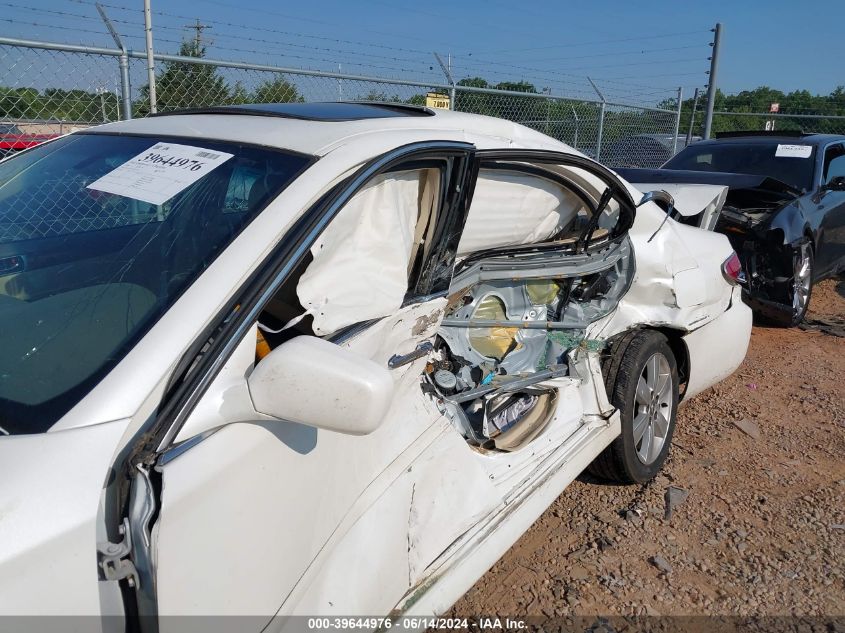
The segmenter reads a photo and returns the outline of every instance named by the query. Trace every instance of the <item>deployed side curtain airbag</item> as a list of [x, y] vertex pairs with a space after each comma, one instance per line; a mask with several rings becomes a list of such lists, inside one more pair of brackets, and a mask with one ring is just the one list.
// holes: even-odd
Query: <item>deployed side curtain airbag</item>
[[458, 249], [458, 256], [466, 255], [484, 249], [527, 244], [543, 241], [558, 233], [573, 221], [583, 204], [575, 195], [552, 181], [525, 173], [504, 171], [482, 170], [479, 175], [464, 231]]
[[298, 282], [297, 292], [300, 302], [313, 317], [314, 334], [323, 336], [355, 323], [389, 315], [400, 307], [408, 289], [408, 265], [412, 251], [419, 210], [423, 171], [415, 170], [378, 176], [352, 198], [331, 222], [311, 248], [313, 260]]

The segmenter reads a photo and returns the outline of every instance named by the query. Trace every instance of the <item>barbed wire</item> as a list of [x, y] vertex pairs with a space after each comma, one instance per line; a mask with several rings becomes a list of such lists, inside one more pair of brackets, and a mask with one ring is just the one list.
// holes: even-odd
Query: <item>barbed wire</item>
[[[218, 25], [247, 30], [252, 30], [288, 36], [322, 40], [353, 45], [357, 45], [422, 55], [431, 55], [430, 51], [425, 50], [392, 46], [309, 34], [262, 27], [257, 27], [216, 19], [203, 19], [211, 25]], [[489, 66], [503, 66], [533, 73], [536, 78], [550, 81], [549, 75], [540, 74], [551, 70], [513, 64], [507, 64], [494, 60], [479, 60], [480, 64], [472, 66], [489, 72]], [[540, 48], [554, 48], [646, 40], [658, 39], [664, 36], [651, 35], [646, 36], [587, 42], [555, 45]], [[158, 10], [153, 10], [155, 15], [183, 20], [193, 20], [195, 17]], [[101, 3], [105, 7], [137, 14], [141, 11], [139, 9], [111, 3]], [[356, 51], [350, 51], [325, 48], [321, 50], [345, 55], [350, 54], [363, 54]], [[700, 30], [664, 35], [692, 35], [710, 32], [705, 30]], [[94, 6], [94, 0], [68, 0], [75, 3]], [[596, 57], [611, 55], [614, 53], [596, 53]], [[183, 31], [185, 26], [177, 27], [162, 25], [166, 28], [178, 28]], [[214, 37], [226, 37], [237, 38], [241, 36], [221, 36], [215, 35]], [[664, 49], [654, 49], [646, 52], [656, 52]], [[413, 62], [414, 61], [404, 57], [402, 61]], [[559, 75], [566, 75], [565, 72], [555, 71]], [[258, 38], [248, 38], [254, 41], [262, 41]], [[670, 50], [678, 50], [685, 47], [675, 47]], [[641, 86], [648, 88], [660, 88], [656, 86]], [[374, 55], [366, 54], [373, 58], [378, 58]], [[382, 57], [387, 60], [396, 58]], [[591, 56], [580, 56], [580, 58], [587, 58]], [[578, 76], [583, 82], [584, 76]], [[694, 44], [688, 48], [696, 48]], [[673, 90], [668, 86], [665, 90]], [[301, 46], [304, 50], [309, 47]], [[610, 65], [606, 67], [615, 67], [615, 65]], [[154, 28], [163, 28], [158, 25]], [[292, 46], [289, 42], [284, 44]], [[282, 44], [276, 41], [274, 43]]]
[[488, 52], [506, 54], [516, 52], [524, 52], [540, 50], [548, 50], [557, 48], [561, 48], [585, 46], [605, 44], [615, 44], [613, 43], [656, 39], [664, 39], [670, 37], [683, 36], [700, 34], [711, 31], [697, 30], [696, 31], [680, 32], [657, 34], [646, 36], [642, 36], [627, 38], [617, 38], [609, 40], [604, 40], [588, 42], [578, 42], [517, 49], [498, 49]]
[[[221, 61], [230, 54], [271, 59], [273, 65], [299, 66], [303, 69], [325, 70], [325, 66], [364, 69], [403, 78], [444, 83], [445, 79], [433, 61], [425, 61], [433, 53], [421, 49], [297, 32], [261, 26], [253, 26], [220, 19], [202, 19], [207, 25], [226, 27], [226, 33], [216, 32], [203, 46]], [[650, 58], [665, 53], [702, 48], [703, 44], [687, 44], [682, 46], [662, 46], [612, 52], [607, 51], [583, 53], [574, 56], [533, 59], [531, 65], [482, 58], [472, 53], [452, 57], [452, 72], [455, 77], [474, 75], [489, 78], [491, 85], [525, 82], [549, 92], [594, 100], [597, 96], [585, 77], [588, 72], [611, 68], [644, 66], [657, 63], [665, 66], [701, 62], [703, 58], [659, 60]], [[104, 28], [97, 29], [92, 26], [101, 22], [98, 16], [58, 8], [42, 9], [13, 2], [0, 2], [0, 6], [21, 12], [38, 12], [41, 18], [32, 21], [14, 18], [1, 18], [2, 22], [67, 33], [73, 32], [108, 37]], [[595, 77], [591, 78], [611, 100], [649, 103], [674, 98], [677, 87], [635, 82], [631, 73], [621, 76]], [[138, 30], [143, 28], [142, 20], [130, 18], [142, 14], [141, 9], [112, 2], [103, 2], [104, 7], [119, 14], [110, 18], [121, 36], [134, 43], [144, 37]], [[172, 24], [172, 20], [194, 20], [191, 16], [156, 9], [152, 13], [163, 20], [153, 28], [164, 33], [155, 37], [156, 42], [168, 46], [180, 46], [188, 37], [168, 38], [167, 33], [185, 33], [191, 26]], [[579, 60], [597, 60], [616, 55], [650, 56], [621, 64], [593, 64], [561, 68], [537, 67], [541, 64]], [[654, 40], [663, 36], [655, 35], [558, 44], [526, 48], [522, 50], [552, 50], [570, 47]], [[704, 71], [688, 72], [676, 72], [645, 75], [636, 72], [636, 78], [678, 78], [700, 74]], [[95, 0], [66, 0], [76, 5], [94, 7]], [[706, 31], [699, 30], [665, 35], [670, 36], [699, 34]], [[256, 46], [238, 46], [234, 41], [251, 43]], [[495, 57], [508, 51], [499, 50], [490, 52]], [[46, 21], [52, 15], [62, 24]], [[252, 31], [271, 35], [267, 37], [256, 36]], [[308, 40], [332, 45], [307, 44]], [[322, 20], [304, 20], [327, 25]], [[232, 33], [235, 29], [245, 34]]]
[[626, 51], [618, 51], [603, 53], [598, 53], [587, 55], [570, 56], [551, 58], [532, 58], [532, 62], [558, 61], [562, 61], [576, 59], [582, 59], [613, 56], [635, 54], [649, 54], [655, 52], [663, 52], [703, 48], [702, 44], [693, 44], [684, 46], [653, 49], [645, 49]]

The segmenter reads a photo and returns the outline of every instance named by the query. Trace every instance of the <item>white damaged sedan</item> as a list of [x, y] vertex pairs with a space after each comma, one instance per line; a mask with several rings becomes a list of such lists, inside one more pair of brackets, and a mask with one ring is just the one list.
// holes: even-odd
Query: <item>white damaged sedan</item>
[[442, 614], [500, 557], [581, 471], [620, 482], [645, 482], [656, 474], [668, 456], [679, 403], [728, 376], [745, 358], [752, 314], [740, 299], [738, 260], [725, 237], [695, 226], [695, 214], [667, 214], [668, 194], [639, 192], [604, 167], [547, 136], [504, 120], [393, 104], [326, 103], [219, 107], [109, 124], [53, 140], [0, 162], [0, 614], [124, 615], [142, 627], [179, 628], [167, 615], [249, 615], [258, 628], [282, 629], [290, 616]]

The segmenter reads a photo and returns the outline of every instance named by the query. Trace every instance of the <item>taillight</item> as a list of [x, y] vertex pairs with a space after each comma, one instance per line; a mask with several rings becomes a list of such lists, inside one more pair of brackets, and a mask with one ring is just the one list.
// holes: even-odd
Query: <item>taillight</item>
[[741, 261], [736, 253], [732, 252], [730, 256], [723, 262], [721, 268], [723, 276], [728, 283], [732, 285], [735, 285], [741, 281], [742, 269]]

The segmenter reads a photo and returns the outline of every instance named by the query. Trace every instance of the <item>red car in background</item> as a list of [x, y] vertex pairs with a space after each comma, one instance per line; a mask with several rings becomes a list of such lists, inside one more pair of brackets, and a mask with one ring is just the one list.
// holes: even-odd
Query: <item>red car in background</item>
[[56, 134], [31, 134], [22, 132], [16, 125], [0, 123], [0, 159], [4, 158], [14, 152], [32, 147], [57, 136]]

